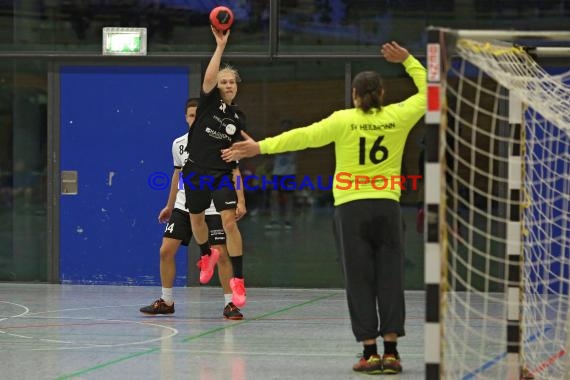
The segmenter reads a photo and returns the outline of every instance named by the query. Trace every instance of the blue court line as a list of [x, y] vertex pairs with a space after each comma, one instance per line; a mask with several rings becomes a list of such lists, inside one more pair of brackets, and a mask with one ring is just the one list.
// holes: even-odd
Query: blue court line
[[506, 357], [507, 353], [506, 352], [497, 356], [491, 360], [485, 363], [481, 366], [463, 377], [462, 380], [472, 380], [476, 378], [476, 375], [481, 373], [487, 370]]
[[[467, 374], [461, 380], [474, 380], [477, 375], [487, 370], [505, 358], [508, 352], [503, 353], [498, 355], [489, 361], [485, 362], [482, 366]], [[526, 340], [525, 343], [529, 343], [538, 339], [538, 335], [533, 335]], [[545, 334], [554, 327], [549, 326], [545, 328], [543, 333]]]

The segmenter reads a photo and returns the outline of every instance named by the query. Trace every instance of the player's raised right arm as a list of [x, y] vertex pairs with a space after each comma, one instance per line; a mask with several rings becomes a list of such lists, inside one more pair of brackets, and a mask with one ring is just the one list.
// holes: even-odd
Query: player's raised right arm
[[217, 85], [217, 77], [219, 70], [221, 62], [221, 58], [225, 49], [230, 33], [229, 29], [225, 33], [216, 29], [212, 25], [211, 27], [212, 32], [216, 40], [216, 48], [212, 56], [208, 65], [205, 73], [203, 82], [202, 89], [204, 93], [210, 93]]

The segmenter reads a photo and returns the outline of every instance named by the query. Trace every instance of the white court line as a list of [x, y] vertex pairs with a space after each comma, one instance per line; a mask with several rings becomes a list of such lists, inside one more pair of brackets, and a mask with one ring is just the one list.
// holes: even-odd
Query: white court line
[[41, 341], [53, 343], [58, 343], [73, 344], [73, 342], [65, 341], [56, 340], [48, 339], [38, 339]]
[[[24, 350], [26, 351], [50, 351], [76, 349], [93, 348], [105, 348], [131, 346], [141, 345], [164, 340], [175, 336], [180, 332], [172, 327], [144, 321], [114, 320], [90, 318], [88, 317], [83, 318], [77, 317], [53, 317], [53, 319], [70, 319], [88, 321], [102, 321], [109, 322], [132, 323], [141, 324], [145, 326], [152, 326], [169, 330], [172, 332], [168, 335], [142, 341], [134, 342], [110, 344], [87, 344], [83, 342], [73, 342], [53, 340], [48, 339], [23, 336], [2, 331], [0, 332], [12, 336], [30, 339], [37, 339], [38, 341], [58, 343], [73, 345], [83, 345], [78, 347], [66, 347], [34, 348]], [[130, 305], [119, 305], [115, 306], [111, 305], [80, 308], [61, 309], [30, 313], [28, 308], [22, 305], [4, 301], [0, 301], [22, 307], [27, 311], [23, 313], [15, 316], [7, 317], [12, 318], [25, 316], [34, 316], [42, 314], [83, 310], [90, 310], [103, 308], [118, 307], [124, 308]], [[179, 305], [192, 304], [196, 304], [217, 303], [217, 301], [191, 301], [189, 302], [179, 303]], [[306, 289], [288, 289], [288, 291], [306, 292]], [[261, 303], [270, 303], [275, 301], [253, 301]], [[330, 292], [330, 290], [322, 289], [322, 292]], [[138, 304], [131, 307], [138, 307], [141, 305]], [[287, 301], [295, 301], [292, 298]], [[341, 290], [338, 294], [343, 294]], [[306, 299], [298, 301], [306, 301]], [[6, 317], [0, 321], [7, 319]]]
[[[128, 308], [132, 307], [137, 309], [141, 307], [141, 304], [136, 304], [132, 305], [112, 305], [96, 306], [79, 308], [75, 308], [52, 310], [28, 313], [27, 316], [34, 316], [42, 314], [73, 311], [90, 310], [106, 308]], [[219, 304], [219, 299], [214, 301], [200, 301], [180, 302], [176, 302], [176, 305], [180, 306], [182, 305], [205, 304]], [[252, 304], [255, 303], [259, 304], [276, 303], [282, 302], [281, 300], [277, 301], [273, 300], [262, 300], [264, 301], [256, 300], [248, 300], [248, 304]], [[287, 301], [296, 302], [304, 302], [308, 300], [306, 297], [302, 299], [287, 299]], [[333, 299], [327, 299], [327, 301], [340, 302], [346, 303], [346, 300], [342, 299], [337, 300]]]
[[[52, 319], [70, 319], [77, 320], [98, 321], [128, 323], [134, 323], [146, 326], [152, 326], [165, 329], [170, 330], [170, 334], [156, 338], [135, 342], [111, 344], [89, 344], [84, 347], [52, 348], [44, 348], [30, 349], [30, 351], [37, 351], [67, 349], [92, 348], [103, 347], [120, 347], [125, 346], [140, 345], [168, 339], [175, 336], [179, 333], [178, 330], [172, 327], [144, 321], [116, 320], [89, 318], [58, 317]], [[75, 310], [88, 310], [102, 307], [56, 310], [33, 313], [30, 313], [30, 309], [23, 305], [6, 301], [0, 301], [0, 303], [4, 303], [20, 307], [24, 309], [24, 312], [16, 315], [1, 318], [0, 322], [4, 321], [10, 318], [19, 318], [25, 316], [30, 316], [44, 313], [61, 312]], [[44, 342], [70, 344], [78, 344], [85, 345], [85, 342], [62, 341], [15, 334], [0, 330], [0, 333], [18, 338], [33, 339]], [[120, 305], [119, 307], [124, 307], [124, 305]], [[110, 306], [101, 306], [105, 308]]]
[[27, 336], [16, 334], [6, 332], [2, 332], [5, 333], [7, 335], [9, 335], [15, 337], [29, 339], [34, 339], [33, 337]]
[[[4, 303], [12, 305], [23, 308], [24, 312], [20, 314], [12, 316], [5, 317], [0, 319], [0, 322], [4, 321], [10, 318], [15, 318], [23, 316], [29, 313], [30, 309], [27, 307], [23, 305], [6, 301], [0, 301], [0, 303]], [[13, 336], [21, 338], [30, 339], [34, 339], [31, 337], [20, 335], [10, 333], [0, 330], [0, 333], [2, 333]]]
[[177, 335], [179, 332], [178, 330], [169, 326], [141, 321], [120, 320], [108, 319], [82, 318], [63, 317], [53, 318], [56, 319], [67, 319], [89, 321], [103, 321], [108, 322], [131, 323], [139, 324], [145, 326], [156, 327], [170, 330], [170, 334], [156, 338], [133, 342], [110, 344], [89, 344], [84, 342], [70, 341], [60, 341], [41, 338], [37, 338], [14, 334], [3, 331], [0, 331], [2, 333], [16, 337], [31, 339], [47, 342], [62, 343], [73, 345], [84, 345], [79, 347], [65, 347], [33, 348], [22, 350], [23, 351], [53, 351], [67, 349], [99, 348], [106, 348], [130, 346], [141, 345], [159, 341], [171, 338]]
[[[295, 352], [274, 352], [264, 351], [220, 350], [209, 350], [161, 348], [161, 352], [181, 353], [207, 355], [207, 354], [216, 355], [227, 355], [231, 357], [242, 356], [261, 356], [270, 357], [274, 356], [293, 357], [340, 357], [344, 358], [353, 356], [356, 357], [360, 357], [361, 353], [354, 354], [356, 353], [352, 351], [323, 352], [301, 352], [303, 353]], [[423, 351], [421, 352], [414, 352], [406, 353], [406, 359], [410, 358], [417, 359], [423, 359], [424, 355]]]
[[[30, 313], [27, 315], [32, 316], [43, 314], [61, 312], [77, 311], [88, 310], [102, 309], [119, 308], [129, 308], [131, 307], [138, 310], [142, 305], [140, 304], [133, 305], [113, 305], [95, 306], [79, 308], [60, 309], [43, 311]], [[217, 303], [218, 305], [219, 301], [209, 301], [205, 302], [196, 301], [192, 302], [176, 302], [176, 305], [180, 306], [181, 305], [200, 304], [211, 303]]]
[[23, 313], [13, 316], [8, 316], [1, 319], [0, 318], [0, 322], [10, 318], [20, 317], [29, 313], [30, 309], [27, 307], [23, 305], [6, 301], [0, 301], [0, 303], [4, 303], [9, 304], [23, 308], [25, 310]]
[[152, 326], [166, 329], [172, 331], [169, 335], [138, 342], [123, 343], [115, 344], [100, 345], [100, 344], [95, 345], [91, 345], [91, 347], [118, 347], [135, 345], [139, 345], [163, 340], [173, 337], [178, 334], [178, 330], [169, 326], [162, 325], [154, 323], [142, 322], [138, 321], [116, 320], [93, 319], [94, 321], [98, 320], [102, 321], [131, 323], [140, 324], [146, 326]]

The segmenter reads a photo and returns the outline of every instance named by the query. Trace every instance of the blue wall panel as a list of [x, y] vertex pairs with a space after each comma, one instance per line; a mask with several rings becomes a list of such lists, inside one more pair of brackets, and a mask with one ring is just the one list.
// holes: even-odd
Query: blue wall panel
[[[79, 179], [78, 195], [60, 195], [60, 278], [63, 283], [103, 284], [159, 285], [159, 249], [165, 225], [157, 223], [157, 214], [167, 201], [168, 188], [157, 190], [149, 187], [149, 177], [156, 172], [166, 173], [155, 184], [168, 180], [172, 173], [171, 142], [188, 129], [184, 119], [184, 105], [189, 93], [188, 69], [179, 67], [117, 67], [65, 66], [60, 70], [61, 170], [77, 170]], [[177, 286], [186, 284], [187, 256], [182, 247], [177, 254]]]

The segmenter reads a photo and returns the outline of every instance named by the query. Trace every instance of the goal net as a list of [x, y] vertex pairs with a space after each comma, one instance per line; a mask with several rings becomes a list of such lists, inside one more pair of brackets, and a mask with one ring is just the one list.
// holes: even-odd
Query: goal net
[[[567, 76], [558, 73], [570, 68], [567, 52], [570, 33], [540, 32], [533, 33], [432, 30], [431, 48], [437, 45], [440, 60], [436, 63], [428, 45], [428, 97], [427, 128], [438, 128], [428, 145], [438, 147], [426, 164], [426, 189], [436, 194], [426, 195], [427, 223], [426, 252], [433, 252], [433, 243], [439, 248], [439, 270], [438, 297], [428, 297], [427, 307], [438, 301], [439, 358], [434, 358], [427, 347], [436, 338], [426, 333], [426, 378], [465, 379], [570, 379], [570, 311], [569, 296], [570, 274], [570, 89]], [[429, 186], [430, 165], [439, 169], [439, 190]], [[568, 67], [559, 67], [555, 55], [565, 56]], [[540, 60], [540, 54], [549, 55], [548, 60]], [[429, 212], [430, 203], [438, 205]]]

